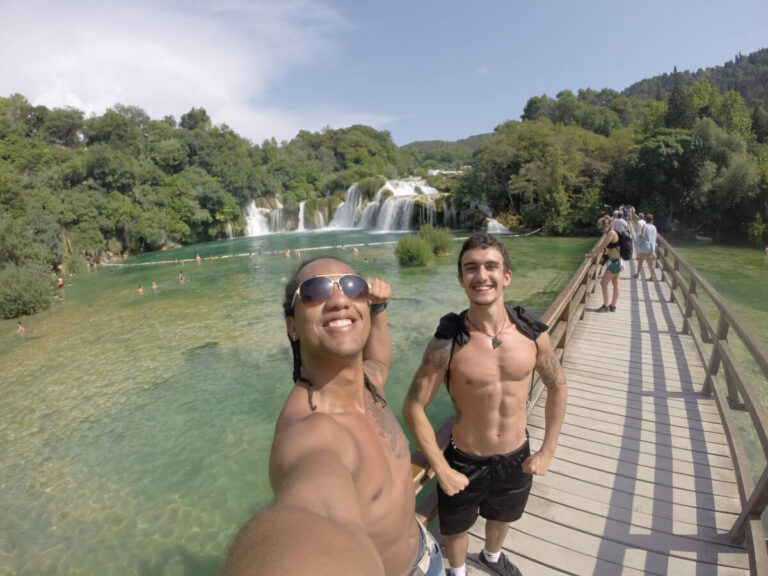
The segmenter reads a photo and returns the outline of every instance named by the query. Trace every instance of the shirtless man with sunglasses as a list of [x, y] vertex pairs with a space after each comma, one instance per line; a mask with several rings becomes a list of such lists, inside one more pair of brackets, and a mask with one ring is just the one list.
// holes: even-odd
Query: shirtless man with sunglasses
[[236, 537], [223, 573], [227, 575], [260, 574], [378, 575], [399, 576], [443, 574], [443, 562], [439, 547], [415, 519], [409, 444], [383, 393], [391, 357], [385, 305], [392, 291], [387, 282], [359, 277], [347, 264], [329, 257], [306, 262], [286, 285], [284, 307], [286, 325], [294, 356], [294, 386], [289, 394], [276, 425], [270, 460], [270, 480], [276, 496], [272, 505], [254, 515]]

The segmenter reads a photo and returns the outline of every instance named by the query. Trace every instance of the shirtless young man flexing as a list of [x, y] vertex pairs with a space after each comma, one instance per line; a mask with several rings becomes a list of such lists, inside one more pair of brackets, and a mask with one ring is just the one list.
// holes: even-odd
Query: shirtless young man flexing
[[[438, 477], [438, 513], [451, 575], [465, 575], [469, 530], [479, 514], [485, 518], [485, 548], [480, 554], [479, 561], [498, 574], [517, 575], [521, 572], [500, 552], [511, 523], [522, 515], [531, 485], [532, 474], [546, 474], [553, 456], [566, 408], [567, 390], [562, 369], [556, 358], [546, 327], [522, 308], [506, 309], [504, 302], [504, 289], [513, 279], [506, 247], [491, 235], [479, 233], [471, 236], [464, 244], [458, 260], [458, 280], [469, 298], [469, 309], [459, 315], [450, 314], [442, 318], [435, 337], [430, 341], [404, 403], [403, 412], [406, 424]], [[531, 455], [526, 433], [526, 401], [534, 367], [547, 387], [545, 436], [540, 451]], [[439, 450], [434, 430], [425, 413], [444, 380], [452, 398], [455, 409], [452, 439], [444, 453]]]
[[374, 575], [397, 576], [442, 574], [443, 562], [440, 549], [416, 521], [409, 444], [383, 393], [391, 357], [390, 343], [385, 308], [392, 289], [383, 280], [361, 278], [346, 264], [330, 257], [305, 262], [287, 284], [284, 305], [286, 324], [294, 355], [294, 385], [277, 420], [270, 461], [270, 480], [276, 496], [273, 504], [250, 519], [234, 540], [223, 575], [265, 574]]

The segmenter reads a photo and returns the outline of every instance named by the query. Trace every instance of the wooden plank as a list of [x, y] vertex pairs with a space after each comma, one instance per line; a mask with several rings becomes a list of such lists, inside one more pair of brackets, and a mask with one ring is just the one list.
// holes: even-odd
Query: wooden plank
[[[555, 569], [544, 563], [546, 556], [534, 556], [529, 554], [521, 547], [516, 546], [514, 549], [504, 549], [509, 560], [517, 566], [523, 574], [534, 576], [561, 576], [572, 573]], [[468, 539], [467, 572], [468, 576], [484, 576], [488, 574], [487, 568], [479, 562], [478, 557], [484, 545], [484, 536], [470, 533]], [[446, 557], [444, 565], [447, 568], [449, 564]], [[518, 550], [526, 552], [523, 556]]]
[[685, 393], [692, 394], [700, 392], [704, 379], [686, 378], [681, 378], [679, 374], [675, 374], [670, 371], [664, 371], [664, 380], [660, 381], [652, 371], [635, 371], [631, 372], [616, 370], [611, 374], [601, 374], [595, 372], [594, 365], [590, 366], [586, 360], [579, 362], [567, 359], [563, 366], [567, 379], [574, 377], [579, 377], [584, 379], [588, 382], [594, 379], [601, 382], [614, 383], [625, 388], [631, 387], [638, 391], [643, 390], [647, 392], [653, 390], [659, 393], [663, 391], [670, 393]]
[[595, 509], [580, 510], [552, 501], [533, 496], [528, 501], [525, 514], [515, 525], [522, 531], [526, 531], [528, 522], [535, 518], [543, 520], [556, 519], [557, 523], [598, 538], [608, 539], [619, 544], [629, 547], [639, 547], [661, 554], [678, 555], [689, 558], [693, 555], [699, 562], [716, 563], [742, 569], [748, 569], [748, 560], [742, 547], [730, 545], [725, 534], [718, 534], [710, 530], [708, 539], [700, 539], [679, 535], [667, 530], [660, 530], [655, 527], [652, 520], [650, 526], [621, 521], [610, 516], [597, 514]]
[[[670, 548], [664, 554], [647, 549], [649, 538], [638, 538], [636, 547], [616, 542], [606, 537], [601, 538], [560, 524], [530, 515], [524, 527], [518, 523], [513, 524], [510, 531], [512, 542], [522, 533], [553, 543], [559, 543], [567, 550], [596, 558], [600, 561], [641, 571], [647, 574], [662, 576], [669, 574], [699, 574], [697, 558], [687, 558], [681, 553]], [[747, 576], [749, 571], [731, 566], [719, 566], [707, 565], [713, 574]], [[608, 570], [602, 569], [598, 573], [610, 574]]]
[[622, 362], [618, 362], [611, 356], [607, 356], [598, 349], [592, 348], [581, 348], [577, 346], [569, 345], [566, 357], [566, 363], [579, 367], [583, 366], [591, 369], [591, 373], [601, 373], [596, 367], [602, 365], [607, 365], [605, 375], [619, 375], [633, 373], [652, 374], [657, 378], [660, 372], [665, 375], [669, 374], [672, 378], [671, 382], [693, 382], [702, 381], [705, 374], [704, 368], [690, 370], [688, 374], [681, 374], [679, 367], [675, 361], [664, 362], [649, 355], [647, 359], [641, 357], [637, 358], [631, 358]]
[[706, 413], [710, 419], [720, 416], [713, 398], [703, 396], [698, 392], [690, 392], [677, 395], [663, 394], [654, 394], [640, 390], [624, 389], [618, 389], [610, 382], [604, 382], [595, 378], [584, 378], [567, 372], [566, 377], [570, 394], [577, 392], [583, 396], [588, 395], [592, 397], [610, 401], [614, 399], [621, 401], [644, 403], [648, 401], [667, 405], [685, 411], [694, 410], [702, 414]]
[[[588, 461], [594, 465], [593, 458], [605, 458], [615, 462], [626, 462], [648, 467], [667, 472], [672, 472], [706, 480], [711, 479], [736, 485], [735, 475], [729, 458], [725, 463], [726, 467], [712, 465], [711, 459], [702, 459], [698, 464], [688, 460], [678, 459], [659, 454], [649, 454], [639, 451], [596, 443], [589, 439], [575, 437], [561, 433], [555, 458], [571, 459], [568, 453], [563, 454], [562, 449], [572, 449], [574, 455], [579, 455], [584, 461]], [[532, 449], [543, 442], [544, 433], [541, 428], [529, 427]]]
[[662, 410], [674, 417], [685, 418], [697, 423], [705, 423], [716, 424], [719, 429], [723, 429], [716, 407], [706, 399], [699, 402], [691, 401], [686, 402], [685, 399], [663, 398], [656, 398], [652, 396], [619, 395], [615, 396], [595, 391], [594, 387], [589, 387], [573, 385], [579, 381], [568, 381], [568, 405], [575, 403], [582, 405], [594, 405], [600, 403], [609, 408], [625, 406], [633, 410]]
[[730, 481], [721, 481], [704, 477], [702, 472], [697, 476], [681, 473], [676, 470], [663, 469], [657, 466], [655, 461], [651, 460], [650, 465], [645, 465], [623, 458], [613, 458], [596, 454], [589, 454], [564, 446], [559, 446], [556, 453], [556, 460], [578, 465], [583, 462], [588, 463], [589, 467], [599, 471], [620, 476], [630, 474], [632, 478], [663, 485], [694, 491], [701, 490], [701, 486], [709, 486], [713, 494], [735, 498], [739, 497], [738, 488], [733, 477]]
[[671, 534], [693, 538], [699, 541], [732, 547], [736, 547], [726, 537], [727, 532], [711, 526], [687, 522], [677, 517], [670, 518], [643, 511], [642, 507], [634, 508], [628, 508], [617, 506], [612, 503], [606, 503], [587, 498], [581, 495], [566, 493], [547, 485], [536, 482], [530, 498], [538, 498], [573, 509], [575, 514], [584, 512], [596, 514], [604, 518], [622, 522], [634, 526], [637, 532], [648, 531]]
[[[555, 542], [545, 538], [541, 538], [516, 530], [514, 522], [503, 546], [504, 550], [509, 552], [511, 560], [523, 571], [522, 558], [535, 559], [539, 563], [543, 564], [549, 569], [572, 575], [605, 574], [628, 576], [643, 576], [644, 572], [612, 562], [599, 561], [595, 556], [566, 547], [565, 543]], [[470, 537], [479, 540], [484, 539], [484, 521], [480, 518], [470, 531]], [[535, 576], [538, 572], [523, 572]], [[483, 574], [488, 574], [484, 569]]]
[[560, 474], [551, 472], [544, 476], [537, 476], [533, 486], [534, 494], [543, 485], [567, 494], [583, 497], [607, 504], [613, 507], [639, 511], [644, 513], [685, 523], [715, 528], [721, 531], [728, 531], [737, 517], [736, 513], [726, 511], [701, 509], [683, 504], [657, 506], [657, 500], [643, 495], [617, 490], [609, 486], [603, 486]]
[[[715, 455], [704, 452], [693, 452], [687, 449], [667, 446], [657, 446], [655, 442], [646, 440], [634, 441], [630, 446], [622, 437], [615, 434], [608, 434], [567, 424], [567, 428], [562, 431], [560, 437], [567, 437], [585, 440], [597, 447], [617, 448], [629, 456], [636, 451], [653, 456], [664, 455], [676, 461], [692, 463], [697, 465], [716, 466], [724, 469], [733, 470], [733, 465], [730, 455], [726, 456]], [[534, 429], [541, 430], [543, 436], [544, 424], [543, 418], [533, 422], [529, 419], [529, 432], [532, 437], [539, 436], [534, 433]]]
[[622, 423], [627, 426], [638, 427], [640, 423], [652, 423], [658, 426], [665, 426], [669, 428], [671, 435], [680, 435], [685, 436], [694, 435], [707, 438], [708, 441], [727, 443], [722, 425], [718, 422], [703, 422], [698, 419], [690, 418], [685, 414], [671, 414], [664, 406], [658, 405], [646, 407], [632, 407], [615, 402], [597, 403], [591, 400], [585, 400], [569, 394], [567, 410], [569, 414], [604, 418], [608, 421]]
[[592, 484], [633, 495], [643, 496], [658, 502], [665, 502], [671, 504], [680, 504], [704, 510], [722, 511], [738, 515], [741, 509], [741, 500], [736, 496], [724, 496], [713, 493], [711, 485], [697, 485], [696, 491], [683, 488], [674, 483], [661, 483], [654, 480], [648, 481], [639, 478], [608, 473], [587, 466], [558, 459], [553, 459], [550, 469], [551, 472]]
[[[684, 449], [722, 456], [730, 456], [730, 452], [727, 444], [718, 443], [678, 436], [672, 436], [664, 430], [655, 430], [653, 426], [644, 424], [641, 428], [627, 427], [608, 422], [602, 422], [595, 419], [573, 415], [569, 415], [563, 425], [562, 430], [568, 430], [571, 434], [579, 436], [588, 436], [586, 432], [569, 431], [577, 427], [588, 430], [592, 433], [613, 435], [622, 438], [624, 443], [635, 443], [639, 441], [649, 441], [661, 446]], [[544, 427], [543, 409], [537, 407], [531, 413], [528, 420], [529, 424]]]

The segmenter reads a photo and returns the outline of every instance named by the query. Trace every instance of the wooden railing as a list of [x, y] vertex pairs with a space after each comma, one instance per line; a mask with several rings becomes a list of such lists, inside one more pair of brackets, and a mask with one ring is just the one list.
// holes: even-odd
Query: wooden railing
[[[756, 484], [753, 480], [744, 440], [735, 418], [735, 412], [748, 412], [750, 425], [762, 447], [764, 457], [768, 462], [768, 415], [748, 375], [748, 369], [733, 351], [736, 346], [746, 349], [746, 360], [755, 362], [752, 370], [768, 380], [768, 350], [739, 318], [716, 290], [659, 235], [657, 242], [656, 261], [662, 272], [662, 277], [671, 285], [671, 300], [677, 303], [684, 315], [683, 332], [692, 336], [706, 372], [702, 393], [708, 396], [713, 395], [719, 411], [734, 463], [739, 488], [742, 510], [730, 531], [731, 541], [745, 544], [749, 552], [751, 574], [768, 574], [768, 554], [761, 516], [768, 504], [768, 465], [764, 466]], [[706, 308], [714, 309], [718, 317], [715, 323]], [[709, 305], [701, 300], [703, 296], [709, 297]]]
[[[574, 328], [583, 317], [589, 291], [594, 290], [600, 265], [600, 260], [608, 240], [606, 235], [598, 240], [589, 253], [585, 254], [584, 261], [568, 283], [540, 318], [549, 326], [549, 334], [558, 359], [561, 360]], [[421, 490], [434, 476], [434, 472], [422, 454], [417, 451], [412, 454], [412, 464], [414, 485], [417, 495]], [[417, 507], [417, 516], [426, 526], [435, 518], [437, 502], [436, 491], [433, 490]], [[545, 387], [535, 370], [532, 375], [526, 412], [530, 413]], [[438, 443], [444, 449], [450, 438], [453, 422], [451, 417], [436, 432]]]

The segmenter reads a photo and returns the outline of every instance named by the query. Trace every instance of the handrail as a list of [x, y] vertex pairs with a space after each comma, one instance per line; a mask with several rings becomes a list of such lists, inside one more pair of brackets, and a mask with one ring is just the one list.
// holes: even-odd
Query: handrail
[[[566, 286], [543, 314], [541, 318], [549, 327], [548, 331], [556, 354], [561, 360], [573, 331], [578, 322], [583, 318], [589, 291], [595, 288], [597, 275], [600, 268], [600, 260], [609, 237], [604, 234], [584, 257], [584, 261]], [[418, 450], [412, 453], [412, 463], [414, 487], [417, 494], [435, 474], [424, 457]], [[429, 497], [418, 506], [416, 512], [420, 520], [426, 524], [432, 521], [436, 515], [436, 492], [432, 491]], [[535, 371], [531, 377], [527, 406], [527, 414], [532, 411], [544, 388], [542, 381]], [[442, 450], [447, 445], [452, 428], [453, 421], [450, 417], [435, 434]]]
[[[714, 397], [734, 462], [742, 509], [729, 534], [732, 541], [738, 543], [746, 542], [750, 558], [751, 574], [768, 574], [768, 554], [761, 516], [768, 505], [768, 463], [764, 468], [757, 483], [753, 482], [741, 432], [736, 423], [734, 411], [747, 411], [765, 457], [768, 462], [768, 415], [740, 361], [733, 352], [733, 343], [741, 343], [764, 377], [768, 379], [768, 349], [739, 318], [723, 298], [699, 272], [679, 255], [666, 240], [658, 235], [656, 257], [662, 272], [662, 280], [666, 276], [671, 287], [670, 301], [676, 302], [684, 316], [683, 333], [691, 334], [706, 373], [701, 394]], [[714, 323], [699, 298], [699, 290], [707, 296], [720, 315]], [[698, 324], [698, 332], [694, 329], [693, 320], [694, 313]], [[706, 345], [711, 345], [711, 350], [707, 350]]]
[[[714, 396], [733, 458], [742, 506], [742, 510], [730, 531], [731, 541], [745, 545], [749, 555], [750, 575], [768, 574], [768, 552], [761, 516], [768, 504], [768, 463], [756, 484], [752, 480], [742, 437], [734, 417], [733, 411], [748, 411], [768, 462], [768, 417], [752, 385], [728, 343], [729, 332], [737, 336], [765, 377], [768, 378], [768, 350], [739, 318], [716, 290], [657, 233], [656, 263], [661, 269], [662, 281], [668, 281], [671, 288], [670, 301], [677, 303], [684, 315], [683, 333], [691, 334], [706, 372], [701, 394]], [[566, 286], [542, 315], [542, 321], [548, 324], [550, 337], [557, 356], [561, 360], [574, 328], [583, 317], [589, 291], [595, 290], [601, 257], [609, 236], [603, 235], [585, 256], [584, 261]], [[415, 492], [419, 492], [435, 474], [418, 450], [412, 454]], [[426, 525], [436, 517], [436, 490], [417, 507], [417, 515]], [[531, 377], [527, 413], [531, 412], [545, 387], [535, 372]], [[712, 322], [698, 298], [699, 288], [708, 296], [719, 312], [717, 324]], [[438, 442], [443, 449], [448, 441], [452, 427], [452, 418], [446, 421], [437, 432]], [[700, 334], [695, 333], [691, 322], [695, 312]], [[711, 352], [707, 353], [704, 344], [712, 344]], [[681, 273], [681, 269], [687, 274], [687, 281]], [[719, 373], [722, 364], [723, 374]]]

